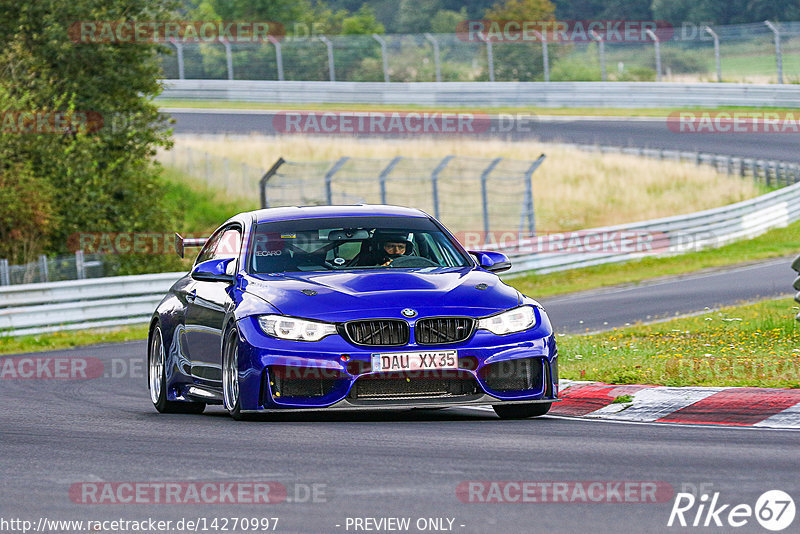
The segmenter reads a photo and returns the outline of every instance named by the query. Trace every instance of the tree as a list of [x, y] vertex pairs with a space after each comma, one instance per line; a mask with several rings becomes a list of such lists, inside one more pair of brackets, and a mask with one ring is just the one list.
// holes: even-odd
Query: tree
[[[531, 81], [543, 79], [543, 69], [542, 46], [539, 42], [524, 41], [522, 42], [500, 43], [494, 44], [494, 66], [496, 80]], [[495, 5], [485, 13], [484, 19], [498, 21], [549, 21], [554, 20], [555, 6], [548, 0], [507, 0]], [[548, 58], [552, 58], [555, 54], [554, 46], [548, 49]]]
[[[165, 119], [151, 100], [160, 90], [159, 45], [147, 43], [112, 43], [72, 42], [68, 28], [75, 21], [141, 20], [168, 20], [171, 6], [155, 0], [42, 0], [30, 3], [0, 0], [0, 96], [5, 113], [35, 113], [41, 117], [95, 117], [93, 123], [74, 123], [66, 130], [47, 132], [37, 123], [35, 132], [25, 133], [6, 128], [0, 136], [0, 173], [3, 183], [5, 216], [13, 206], [23, 206], [34, 220], [41, 221], [41, 248], [48, 253], [68, 253], [70, 236], [76, 232], [168, 232], [174, 219], [160, 197], [160, 168], [153, 159], [156, 148], [170, 145]], [[158, 269], [169, 263], [165, 256], [117, 257], [121, 268]], [[12, 240], [27, 227], [12, 220], [11, 227], [0, 225], [0, 241]]]

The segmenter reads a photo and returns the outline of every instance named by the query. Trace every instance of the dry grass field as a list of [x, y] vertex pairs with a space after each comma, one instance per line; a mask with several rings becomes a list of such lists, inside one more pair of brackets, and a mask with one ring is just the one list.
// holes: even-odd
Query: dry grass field
[[[572, 148], [535, 142], [511, 142], [499, 140], [429, 139], [374, 140], [339, 137], [276, 136], [192, 136], [176, 135], [176, 154], [190, 147], [194, 154], [208, 153], [219, 158], [226, 158], [234, 170], [243, 163], [262, 172], [281, 157], [291, 161], [334, 161], [343, 156], [358, 158], [390, 158], [396, 156], [440, 159], [449, 154], [477, 158], [504, 158], [533, 161], [543, 152], [548, 156], [533, 176], [533, 190], [537, 228], [543, 231], [556, 231], [604, 226], [687, 213], [729, 204], [757, 196], [762, 191], [750, 180], [719, 173], [708, 167], [685, 163], [652, 160], [629, 155], [589, 153]], [[255, 186], [252, 179], [243, 179], [228, 185], [228, 194], [233, 197], [252, 198]], [[418, 201], [425, 210], [425, 199], [404, 198], [402, 203], [412, 204]], [[176, 159], [173, 155], [162, 154], [161, 159], [167, 164]], [[195, 162], [197, 169], [203, 166]]]

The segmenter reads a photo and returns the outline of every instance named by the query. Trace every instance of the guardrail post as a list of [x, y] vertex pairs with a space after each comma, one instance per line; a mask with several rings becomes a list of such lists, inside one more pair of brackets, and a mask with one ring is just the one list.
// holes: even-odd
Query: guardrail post
[[598, 44], [600, 64], [601, 68], [601, 81], [607, 81], [606, 57], [605, 56], [605, 44], [603, 39], [595, 30], [591, 30], [590, 35]]
[[282, 46], [279, 40], [274, 37], [270, 35], [266, 38], [274, 45], [276, 52], [276, 57], [278, 80], [280, 81], [284, 81], [284, 71], [282, 57]]
[[78, 280], [82, 280], [86, 278], [85, 265], [84, 258], [84, 254], [82, 250], [78, 250], [75, 254], [76, 275]]
[[715, 67], [716, 65], [717, 81], [722, 83], [721, 66], [721, 62], [719, 44], [719, 38], [716, 32], [713, 31], [709, 26], [705, 26], [704, 30], [712, 36], [714, 41]]
[[[280, 157], [279, 158], [262, 177], [259, 182], [259, 187], [261, 203], [261, 208], [268, 208], [269, 206], [266, 190], [267, 182], [276, 174], [279, 167], [285, 162], [284, 158]], [[243, 162], [242, 167], [242, 175], [245, 176], [245, 165]]]
[[783, 84], [783, 70], [782, 59], [781, 38], [780, 33], [778, 29], [773, 23], [768, 20], [764, 21], [764, 22], [773, 33], [774, 35], [775, 49], [777, 69], [778, 81], [779, 84]]
[[382, 170], [379, 176], [380, 191], [381, 203], [386, 205], [386, 180], [388, 176], [394, 168], [403, 158], [402, 156], [398, 156], [393, 158], [389, 164]]
[[438, 182], [439, 175], [454, 157], [453, 155], [448, 155], [440, 162], [434, 170], [431, 175], [432, 195], [434, 207], [434, 216], [437, 220], [439, 217], [439, 205]]
[[340, 158], [326, 174], [325, 177], [326, 199], [329, 205], [333, 205], [332, 185], [332, 181], [333, 177], [350, 158], [346, 156], [341, 158]]
[[660, 51], [660, 41], [657, 35], [651, 30], [647, 28], [646, 33], [654, 42], [655, 51], [656, 67], [656, 81], [660, 82], [662, 79], [661, 56]]
[[492, 171], [500, 162], [503, 158], [495, 158], [484, 170], [481, 174], [480, 180], [481, 182], [482, 206], [483, 216], [484, 238], [484, 242], [485, 244], [490, 230], [490, 225], [488, 201], [488, 190], [487, 186], [488, 176]]
[[49, 282], [49, 275], [48, 264], [46, 255], [40, 255], [38, 259], [39, 260], [40, 282]]
[[481, 33], [477, 33], [477, 37], [486, 44], [487, 54], [487, 59], [489, 75], [490, 82], [494, 82], [495, 80], [493, 53], [492, 44], [490, 39], [486, 39]]
[[384, 77], [384, 82], [389, 84], [390, 80], [388, 68], [388, 62], [386, 42], [384, 39], [377, 34], [372, 34], [372, 37], [380, 44], [381, 48], [382, 62]]
[[434, 58], [435, 72], [436, 82], [442, 82], [441, 76], [440, 59], [440, 51], [438, 42], [435, 38], [431, 33], [425, 33], [424, 35], [427, 40], [432, 43], [433, 47]]
[[5, 286], [10, 285], [10, 274], [9, 263], [7, 259], [0, 259], [0, 286]]
[[331, 82], [335, 81], [335, 71], [333, 50], [333, 46], [331, 41], [327, 37], [323, 36], [319, 36], [318, 38], [321, 42], [325, 44], [327, 50], [329, 73], [329, 79]]
[[232, 52], [230, 43], [224, 40], [223, 44], [225, 48], [227, 68], [227, 74], [228, 80], [234, 80], [233, 64], [232, 57]]
[[176, 49], [177, 55], [178, 71], [178, 75], [181, 80], [185, 79], [185, 71], [183, 49], [183, 44], [175, 40], [170, 41]]
[[524, 175], [525, 183], [525, 201], [526, 211], [525, 215], [528, 222], [528, 231], [531, 236], [535, 235], [535, 218], [534, 203], [532, 185], [532, 175], [544, 161], [546, 155], [543, 153], [533, 162]]

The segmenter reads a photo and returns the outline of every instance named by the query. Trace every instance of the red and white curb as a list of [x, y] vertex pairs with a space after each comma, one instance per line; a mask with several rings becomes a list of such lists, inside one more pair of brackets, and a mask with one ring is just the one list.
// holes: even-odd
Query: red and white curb
[[[555, 415], [639, 422], [698, 424], [800, 429], [800, 389], [781, 389], [738, 387], [674, 387], [643, 385], [614, 385], [592, 382], [577, 382], [562, 380], [559, 385], [561, 402], [554, 403], [549, 413]], [[621, 396], [631, 396], [630, 402], [613, 402]]]

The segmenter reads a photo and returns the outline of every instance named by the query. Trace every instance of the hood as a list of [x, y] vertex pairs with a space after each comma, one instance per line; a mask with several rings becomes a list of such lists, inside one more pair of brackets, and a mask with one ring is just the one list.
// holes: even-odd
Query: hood
[[[477, 317], [512, 308], [520, 303], [519, 292], [505, 284], [494, 274], [470, 268], [458, 268], [423, 271], [394, 271], [384, 270], [360, 272], [356, 271], [243, 275], [242, 286], [243, 290], [265, 300], [286, 315], [332, 321], [339, 321], [375, 317], [402, 317], [401, 310], [411, 308], [418, 312], [418, 317], [437, 315], [463, 315]], [[480, 284], [485, 284], [485, 289], [476, 289]]]

